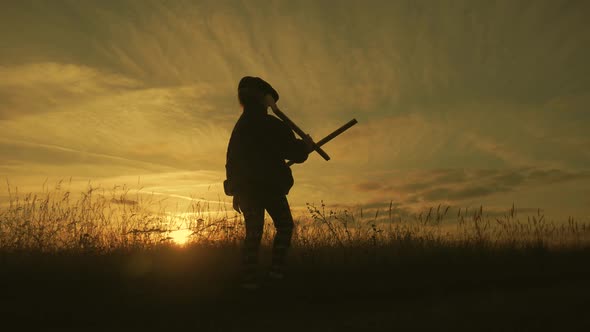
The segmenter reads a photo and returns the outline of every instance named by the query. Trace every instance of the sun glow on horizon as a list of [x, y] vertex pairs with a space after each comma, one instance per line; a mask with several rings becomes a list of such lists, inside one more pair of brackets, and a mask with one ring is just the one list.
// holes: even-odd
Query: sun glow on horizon
[[193, 232], [189, 229], [180, 229], [178, 230], [170, 231], [169, 236], [173, 242], [177, 245], [182, 246], [186, 245], [188, 243]]

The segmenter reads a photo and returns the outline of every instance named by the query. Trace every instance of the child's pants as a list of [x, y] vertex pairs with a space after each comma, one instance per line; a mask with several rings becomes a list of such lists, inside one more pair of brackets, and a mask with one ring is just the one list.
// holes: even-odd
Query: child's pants
[[284, 196], [264, 197], [239, 197], [239, 206], [244, 216], [246, 228], [246, 234], [243, 251], [244, 265], [246, 273], [254, 273], [258, 263], [258, 252], [263, 232], [264, 222], [264, 212], [267, 211], [272, 219], [276, 230], [276, 233], [273, 244], [272, 259], [272, 269], [277, 270], [281, 270], [284, 264], [286, 254], [291, 242], [294, 224], [287, 198]]

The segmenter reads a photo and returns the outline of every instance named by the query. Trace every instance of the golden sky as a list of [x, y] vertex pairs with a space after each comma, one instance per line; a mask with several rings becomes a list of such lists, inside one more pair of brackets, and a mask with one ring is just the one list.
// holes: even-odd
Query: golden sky
[[315, 154], [306, 164], [293, 166], [296, 184], [289, 197], [294, 207], [323, 200], [330, 206], [363, 205], [369, 207], [388, 206], [391, 200], [402, 214], [439, 203], [462, 207], [483, 205], [493, 212], [507, 209], [513, 202], [523, 209], [541, 208], [550, 216], [590, 217], [590, 65], [590, 26], [587, 19], [590, 3], [586, 1], [268, 1], [11, 1], [0, 4], [0, 175], [22, 191], [40, 191], [44, 180], [71, 179], [81, 189], [90, 181], [106, 186], [141, 183], [144, 191], [172, 197], [197, 197], [210, 200], [225, 199], [220, 185], [225, 176], [225, 154], [230, 132], [241, 111], [236, 98], [237, 83], [243, 75], [261, 76], [281, 93], [280, 108], [315, 138], [321, 138], [355, 116], [360, 123], [324, 147], [333, 159], [327, 163]]

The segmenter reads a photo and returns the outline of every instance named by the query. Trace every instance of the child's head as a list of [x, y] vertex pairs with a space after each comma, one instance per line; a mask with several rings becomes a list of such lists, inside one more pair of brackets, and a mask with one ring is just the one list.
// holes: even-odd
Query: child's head
[[244, 107], [256, 107], [265, 105], [263, 101], [266, 94], [271, 94], [276, 102], [280, 98], [277, 92], [270, 84], [258, 77], [244, 76], [240, 81], [238, 85], [238, 97], [240, 104]]

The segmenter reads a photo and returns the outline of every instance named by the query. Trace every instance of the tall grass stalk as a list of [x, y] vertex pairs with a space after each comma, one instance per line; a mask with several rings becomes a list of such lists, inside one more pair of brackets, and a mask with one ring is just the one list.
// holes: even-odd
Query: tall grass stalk
[[[60, 183], [54, 190], [36, 194], [22, 194], [8, 185], [8, 204], [0, 209], [0, 249], [6, 251], [34, 250], [41, 251], [81, 250], [102, 252], [128, 248], [145, 248], [163, 244], [174, 244], [173, 232], [180, 229], [190, 230], [187, 244], [227, 245], [239, 245], [243, 239], [244, 231], [242, 216], [230, 210], [221, 202], [215, 207], [211, 203], [194, 200], [186, 211], [169, 211], [161, 199], [136, 191], [134, 195], [126, 186], [116, 186], [109, 190], [90, 186], [75, 199], [70, 191], [61, 189]], [[459, 209], [455, 221], [448, 217], [450, 206], [436, 206], [416, 215], [403, 217], [394, 212], [394, 206], [392, 201], [386, 211], [375, 210], [374, 214], [369, 215], [366, 209], [333, 211], [322, 202], [318, 208], [313, 204], [307, 204], [307, 214], [296, 219], [296, 230], [293, 241], [295, 247], [376, 248], [385, 246], [399, 249], [447, 246], [505, 248], [541, 247], [546, 248], [581, 247], [590, 244], [590, 226], [570, 218], [565, 222], [560, 223], [546, 220], [539, 209], [535, 215], [520, 218], [514, 205], [501, 217], [488, 217], [481, 205], [477, 210]], [[264, 241], [269, 244], [273, 236], [273, 227], [265, 227]]]

